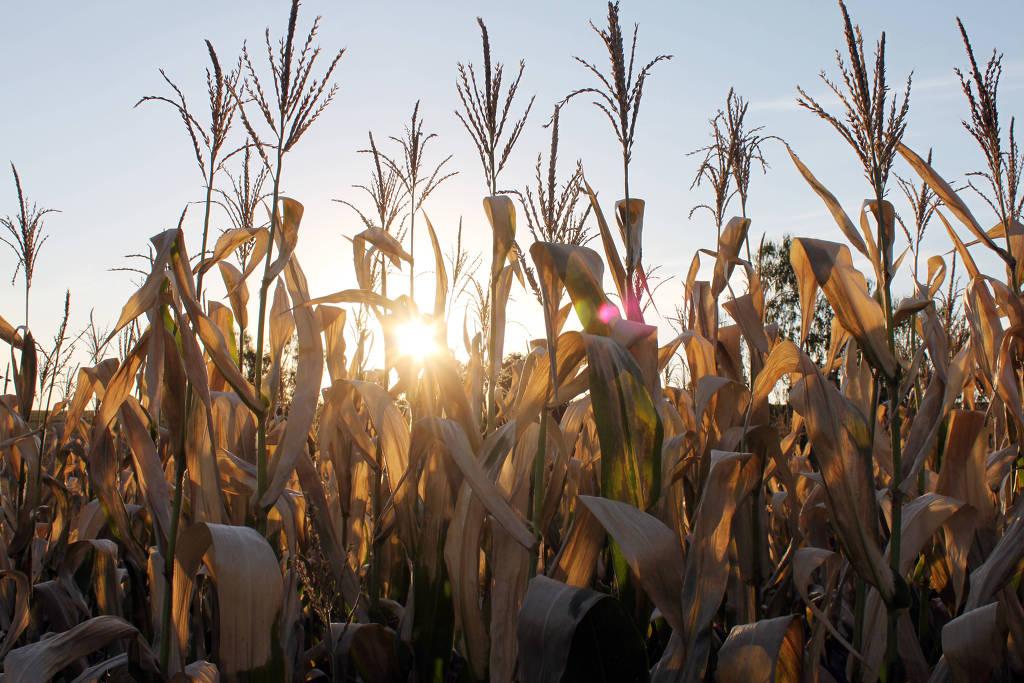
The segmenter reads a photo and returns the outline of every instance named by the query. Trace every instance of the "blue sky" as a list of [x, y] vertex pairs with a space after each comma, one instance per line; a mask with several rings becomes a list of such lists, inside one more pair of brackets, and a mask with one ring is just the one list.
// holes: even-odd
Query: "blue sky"
[[[162, 66], [201, 111], [208, 37], [226, 62], [232, 60], [246, 38], [260, 58], [264, 27], [280, 36], [287, 18], [287, 3], [264, 0], [181, 1], [172, 3], [16, 3], [3, 9], [7, 34], [0, 44], [0, 60], [9, 66], [0, 116], [0, 158], [17, 164], [30, 199], [63, 211], [47, 220], [51, 237], [40, 258], [33, 295], [34, 327], [39, 338], [51, 335], [66, 287], [72, 289], [73, 327], [81, 327], [93, 307], [98, 320], [112, 322], [131, 290], [130, 276], [109, 269], [125, 265], [123, 255], [144, 250], [149, 236], [174, 224], [184, 203], [202, 199], [202, 185], [187, 138], [173, 110], [155, 105], [132, 109], [139, 96], [167, 92], [157, 70]], [[349, 3], [309, 0], [303, 6], [301, 26], [323, 14], [319, 43], [327, 50], [348, 47], [336, 73], [341, 88], [336, 101], [288, 158], [283, 189], [307, 206], [297, 252], [316, 295], [352, 286], [351, 249], [343, 237], [361, 229], [353, 214], [331, 198], [358, 199], [351, 185], [367, 178], [367, 158], [358, 154], [370, 129], [381, 138], [400, 132], [417, 98], [428, 129], [439, 133], [432, 152], [450, 154], [460, 175], [442, 187], [426, 207], [444, 242], [452, 241], [460, 214], [472, 247], [489, 253], [489, 232], [480, 203], [485, 187], [472, 143], [454, 116], [456, 61], [480, 62], [477, 14], [488, 22], [495, 59], [528, 62], [521, 91], [536, 96], [535, 111], [499, 185], [519, 188], [531, 178], [537, 153], [547, 149], [548, 131], [541, 128], [553, 104], [572, 89], [591, 83], [572, 55], [603, 60], [602, 47], [586, 22], [602, 23], [606, 6], [600, 2], [425, 2]], [[751, 102], [749, 121], [786, 140], [853, 214], [868, 191], [850, 150], [821, 122], [793, 104], [797, 83], [816, 96], [825, 92], [816, 74], [823, 68], [835, 74], [833, 52], [842, 39], [839, 9], [828, 1], [700, 3], [622, 1], [624, 21], [640, 23], [639, 58], [670, 52], [674, 59], [657, 67], [645, 89], [631, 174], [632, 192], [646, 199], [645, 254], [677, 280], [659, 291], [659, 306], [667, 313], [680, 296], [680, 282], [696, 248], [714, 248], [714, 227], [704, 212], [687, 219], [688, 209], [708, 196], [688, 189], [698, 160], [685, 154], [707, 142], [707, 118], [721, 105], [730, 85]], [[982, 158], [959, 123], [967, 111], [951, 69], [966, 62], [953, 17], [961, 15], [981, 56], [997, 46], [1006, 53], [1000, 105], [1005, 117], [1024, 110], [1024, 57], [1013, 29], [1024, 23], [1024, 5], [1018, 2], [891, 2], [852, 0], [849, 9], [872, 45], [882, 28], [887, 31], [889, 81], [900, 84], [912, 69], [915, 77], [907, 144], [923, 153], [932, 145], [938, 170], [953, 181], [978, 168]], [[836, 227], [778, 145], [766, 149], [771, 170], [752, 182], [749, 210], [754, 238], [784, 233], [840, 240]], [[603, 116], [581, 100], [565, 110], [560, 155], [565, 171], [578, 156], [607, 207], [622, 191], [617, 144]], [[531, 296], [518, 289], [510, 314], [510, 351], [526, 339], [525, 325], [537, 333], [539, 312]], [[20, 288], [0, 280], [0, 315], [20, 322]], [[0, 182], [0, 214], [15, 211], [13, 183], [5, 171]], [[926, 255], [948, 251], [948, 241], [936, 224], [925, 243]], [[198, 244], [200, 211], [193, 211], [187, 233]], [[0, 269], [10, 273], [16, 261], [0, 251]], [[995, 222], [984, 207], [973, 201], [982, 224]], [[417, 254], [429, 262], [429, 242], [417, 240]], [[215, 215], [214, 228], [226, 226], [226, 217]], [[433, 291], [428, 275], [420, 291]]]

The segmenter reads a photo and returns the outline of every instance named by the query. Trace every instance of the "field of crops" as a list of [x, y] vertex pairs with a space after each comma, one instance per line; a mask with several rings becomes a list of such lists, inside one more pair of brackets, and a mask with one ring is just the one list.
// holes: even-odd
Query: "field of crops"
[[[362, 231], [350, 233], [355, 288], [312, 292], [295, 251], [303, 236], [302, 188], [283, 189], [293, 149], [317, 135], [320, 116], [336, 98], [335, 72], [345, 53], [318, 45], [317, 23], [293, 0], [287, 22], [250, 41], [238, 59], [224, 59], [208, 41], [207, 101], [189, 101], [171, 77], [136, 106], [177, 112], [205, 183], [202, 234], [185, 236], [184, 222], [128, 248], [145, 254], [116, 324], [71, 331], [68, 306], [53, 340], [32, 336], [32, 277], [48, 236], [44, 178], [27, 187], [12, 164], [17, 205], [0, 224], [25, 299], [6, 295], [0, 308], [0, 344], [10, 355], [0, 409], [0, 682], [59, 680], [465, 682], [648, 681], [1010, 681], [1024, 678], [1024, 451], [1024, 193], [1024, 156], [997, 104], [1002, 55], [972, 48], [966, 28], [958, 60], [965, 124], [985, 167], [935, 170], [931, 151], [904, 144], [913, 83], [887, 83], [884, 33], [872, 50], [840, 1], [836, 15], [837, 63], [821, 75], [834, 97], [820, 102], [799, 88], [800, 117], [845, 142], [864, 172], [863, 204], [845, 208], [789, 145], [748, 121], [748, 103], [734, 90], [711, 120], [709, 145], [694, 152], [695, 185], [718, 238], [694, 254], [674, 316], [653, 307], [658, 245], [644, 242], [644, 189], [629, 185], [641, 100], [658, 97], [657, 69], [672, 56], [649, 52], [616, 3], [595, 23], [591, 55], [577, 58], [584, 84], [545, 111], [522, 90], [523, 64], [500, 65], [481, 19], [479, 56], [456, 67], [457, 116], [480, 158], [461, 161], [460, 173], [482, 173], [491, 252], [477, 257], [463, 247], [462, 230], [430, 223], [431, 197], [456, 170], [416, 109], [396, 137], [367, 139], [371, 175], [346, 205]], [[771, 146], [776, 164], [792, 164], [834, 220], [829, 241], [796, 236], [777, 244], [752, 231], [746, 198]], [[558, 164], [559, 127], [568, 102], [601, 110], [621, 154], [622, 186], [598, 194], [586, 179], [586, 156], [567, 173]], [[546, 116], [551, 145], [530, 179], [502, 176], [523, 129]], [[508, 353], [506, 307], [517, 290], [539, 310], [529, 354]], [[921, 251], [925, 230], [944, 235], [942, 254]], [[430, 237], [431, 252], [413, 251], [416, 232]], [[670, 317], [678, 334], [667, 337], [656, 324]], [[227, 216], [233, 227], [218, 232], [212, 214]]]

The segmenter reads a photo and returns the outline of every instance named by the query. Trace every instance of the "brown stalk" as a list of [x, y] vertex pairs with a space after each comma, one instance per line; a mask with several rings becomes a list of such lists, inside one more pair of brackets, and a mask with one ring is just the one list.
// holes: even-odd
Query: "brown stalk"
[[464, 246], [462, 241], [463, 227], [461, 217], [460, 218], [454, 247], [445, 256], [451, 269], [451, 277], [450, 300], [446, 309], [450, 313], [453, 309], [455, 303], [466, 291], [474, 275], [479, 268], [482, 258], [479, 254], [472, 256]]
[[[269, 196], [263, 189], [269, 174], [268, 168], [261, 163], [258, 169], [254, 167], [252, 156], [252, 145], [248, 144], [244, 146], [240, 170], [237, 175], [224, 166], [224, 172], [230, 183], [230, 190], [215, 190], [222, 198], [217, 202], [227, 214], [233, 229], [252, 229], [260, 226], [262, 222], [257, 217], [260, 208], [264, 205]], [[235, 258], [244, 273], [248, 260], [254, 245], [255, 237], [240, 244], [235, 251]]]
[[726, 101], [724, 119], [728, 140], [728, 155], [729, 164], [736, 186], [736, 191], [740, 199], [742, 216], [747, 218], [747, 205], [751, 175], [756, 163], [764, 174], [768, 167], [761, 148], [762, 144], [768, 140], [778, 138], [762, 135], [763, 127], [747, 128], [746, 119], [749, 103], [730, 88]]
[[[885, 32], [881, 34], [876, 47], [873, 69], [869, 70], [865, 55], [860, 27], [853, 24], [844, 3], [838, 0], [843, 19], [848, 65], [840, 51], [835, 52], [842, 85], [832, 80], [822, 70], [821, 79], [840, 101], [844, 113], [838, 116], [830, 113], [800, 87], [797, 103], [831, 125], [853, 149], [873, 190], [877, 209], [876, 243], [881, 254], [877, 270], [882, 278], [879, 289], [885, 316], [886, 338], [890, 354], [896, 355], [896, 336], [892, 290], [893, 226], [886, 223], [883, 207], [887, 182], [896, 153], [906, 129], [911, 80], [909, 75], [902, 99], [895, 93], [890, 100], [885, 67]], [[878, 371], [876, 381], [884, 381], [889, 402], [887, 411], [894, 473], [902, 472], [899, 399], [900, 369], [898, 364], [894, 375], [886, 378]], [[899, 562], [901, 547], [903, 494], [900, 488], [900, 476], [893, 476], [890, 491], [892, 499], [892, 519], [890, 543], [890, 564], [895, 578], [899, 579]], [[885, 681], [899, 679], [902, 663], [897, 648], [897, 622], [904, 605], [888, 604], [888, 620]]]
[[458, 173], [457, 171], [445, 171], [445, 167], [453, 155], [449, 155], [431, 168], [425, 165], [425, 153], [427, 144], [438, 135], [434, 133], [423, 133], [423, 121], [419, 114], [420, 100], [416, 101], [409, 124], [405, 127], [402, 137], [391, 136], [391, 140], [401, 147], [401, 155], [396, 158], [381, 154], [382, 158], [401, 183], [408, 198], [409, 214], [409, 253], [414, 259], [410, 262], [409, 287], [409, 297], [414, 300], [415, 288], [415, 220], [417, 211], [438, 186]]
[[562, 184], [558, 183], [557, 165], [559, 140], [559, 125], [561, 104], [555, 106], [549, 126], [552, 131], [546, 170], [544, 166], [543, 154], [538, 154], [535, 169], [535, 183], [532, 187], [528, 185], [521, 190], [509, 191], [519, 199], [528, 228], [535, 241], [552, 242], [580, 246], [586, 244], [592, 237], [586, 223], [592, 208], [587, 204], [580, 210], [578, 205], [583, 192], [581, 181], [583, 175], [581, 162], [577, 160], [576, 169]]
[[1004, 142], [998, 111], [998, 91], [1003, 55], [994, 49], [983, 71], [979, 65], [967, 32], [961, 20], [956, 18], [969, 62], [966, 75], [960, 68], [955, 69], [970, 110], [970, 120], [963, 120], [962, 125], [981, 147], [987, 170], [969, 173], [968, 177], [982, 179], [989, 186], [983, 190], [968, 180], [968, 185], [990, 207], [1005, 230], [1008, 277], [1014, 291], [1018, 292], [1021, 284], [1017, 275], [1017, 260], [1022, 256], [1011, 247], [1011, 226], [1019, 219], [1024, 208], [1024, 194], [1020, 193], [1021, 174], [1024, 170], [1024, 153], [1019, 148], [1015, 135], [1015, 119], [1011, 117], [1008, 134]]
[[[919, 260], [920, 246], [929, 223], [940, 201], [927, 183], [922, 182], [919, 186], [913, 182], [902, 177], [897, 174], [897, 184], [905, 198], [910, 206], [913, 219], [913, 232], [898, 214], [897, 219], [910, 246], [914, 259], [912, 272], [915, 282], [918, 282]], [[932, 149], [928, 151], [927, 164], [932, 165]]]
[[[559, 136], [560, 104], [557, 104], [547, 126], [551, 128], [551, 138], [546, 170], [543, 163], [543, 154], [538, 154], [535, 170], [535, 186], [506, 192], [517, 197], [522, 207], [527, 226], [535, 241], [560, 243], [580, 246], [586, 244], [592, 237], [586, 225], [591, 209], [588, 201], [580, 211], [578, 204], [584, 193], [582, 185], [583, 174], [582, 163], [578, 160], [573, 174], [560, 186], [557, 179], [557, 167]], [[536, 298], [540, 301], [542, 297], [533, 269], [529, 265], [523, 252], [516, 243], [516, 255]]]
[[[595, 96], [591, 103], [606, 116], [621, 147], [625, 208], [625, 234], [629, 236], [630, 216], [629, 167], [631, 162], [637, 120], [645, 82], [654, 66], [660, 62], [671, 59], [672, 55], [664, 54], [656, 56], [637, 70], [634, 65], [639, 24], [634, 24], [630, 51], [627, 59], [619, 13], [619, 2], [608, 2], [607, 28], [600, 29], [590, 21], [590, 26], [602, 41], [609, 59], [609, 73], [603, 73], [592, 63], [577, 56], [573, 57], [599, 80], [599, 85], [574, 90], [563, 100], [563, 104], [578, 95], [587, 94]], [[640, 319], [639, 301], [640, 287], [634, 282], [641, 246], [626, 239], [626, 300], [627, 318]]]
[[[300, 0], [292, 0], [286, 33], [278, 42], [277, 51], [272, 45], [269, 28], [264, 32], [270, 76], [265, 86], [257, 71], [247, 47], [243, 45], [242, 58], [247, 77], [241, 87], [233, 93], [239, 104], [239, 115], [251, 142], [272, 175], [273, 181], [271, 226], [260, 289], [256, 347], [256, 368], [260, 366], [263, 356], [268, 294], [272, 280], [270, 272], [277, 229], [281, 219], [279, 205], [284, 156], [292, 149], [332, 102], [338, 90], [338, 85], [330, 80], [345, 50], [335, 52], [320, 77], [313, 75], [321, 49], [315, 42], [320, 20], [317, 16], [301, 45], [296, 39]], [[262, 498], [267, 486], [267, 425], [265, 416], [260, 416], [257, 437], [257, 500]], [[257, 371], [254, 378], [257, 397], [261, 395], [263, 373]], [[261, 135], [256, 128], [260, 118], [269, 133]], [[273, 164], [267, 150], [274, 155]]]
[[[515, 77], [503, 93], [502, 84], [505, 64], [492, 61], [488, 30], [482, 18], [477, 17], [481, 33], [483, 60], [482, 84], [478, 84], [476, 69], [472, 63], [458, 63], [457, 92], [463, 109], [454, 112], [473, 141], [481, 162], [489, 195], [497, 195], [498, 178], [523, 130], [534, 100], [532, 95], [521, 117], [513, 121], [509, 115], [525, 69], [525, 61], [521, 60]], [[511, 126], [506, 136], [506, 127], [510, 122]]]
[[732, 160], [730, 156], [731, 146], [727, 131], [725, 114], [720, 111], [709, 120], [712, 141], [709, 145], [689, 153], [689, 155], [703, 154], [704, 157], [699, 166], [695, 177], [690, 187], [691, 190], [704, 184], [710, 185], [712, 192], [712, 204], [699, 204], [691, 208], [689, 215], [691, 219], [698, 210], [703, 209], [712, 214], [719, 237], [723, 226], [728, 205], [737, 191], [732, 187], [733, 177]]
[[27, 329], [29, 325], [29, 299], [39, 252], [49, 236], [45, 232], [44, 218], [47, 214], [60, 212], [55, 209], [40, 208], [35, 202], [30, 204], [23, 191], [20, 177], [15, 166], [11, 162], [11, 168], [14, 178], [19, 208], [13, 217], [9, 215], [0, 219], [0, 224], [8, 234], [0, 234], [0, 240], [13, 251], [18, 260], [10, 282], [14, 283], [19, 272], [23, 274], [24, 286], [24, 324]]
[[[242, 63], [241, 58], [233, 69], [225, 73], [212, 43], [207, 39], [206, 44], [211, 65], [206, 71], [207, 95], [210, 119], [208, 127], [204, 127], [190, 111], [184, 94], [178, 85], [171, 80], [162, 68], [158, 71], [174, 93], [174, 98], [162, 96], [145, 96], [135, 103], [136, 107], [145, 102], [163, 102], [173, 107], [179, 114], [192, 143], [196, 161], [203, 178], [205, 193], [203, 229], [199, 260], [206, 258], [209, 234], [210, 212], [213, 200], [215, 174], [225, 157], [221, 157], [238, 107], [238, 101], [234, 94], [238, 88], [242, 73]], [[196, 289], [197, 298], [201, 300], [204, 272], [199, 272]]]
[[[346, 206], [354, 211], [366, 228], [379, 228], [389, 233], [401, 230], [405, 219], [400, 217], [403, 211], [409, 204], [409, 194], [396, 168], [392, 167], [376, 146], [372, 132], [369, 132], [369, 149], [358, 150], [362, 153], [371, 156], [370, 180], [368, 184], [357, 184], [352, 187], [368, 195], [373, 207], [373, 214], [366, 213], [355, 204], [347, 200], [339, 199], [332, 200]], [[382, 295], [387, 296], [387, 280], [388, 262], [384, 255], [380, 254], [378, 260], [380, 264]]]
[[[525, 69], [525, 61], [521, 60], [515, 77], [504, 91], [502, 85], [504, 66], [501, 62], [492, 62], [491, 48], [487, 27], [480, 16], [477, 20], [481, 33], [483, 58], [482, 85], [478, 83], [476, 71], [473, 64], [458, 63], [458, 76], [456, 86], [463, 110], [455, 112], [476, 146], [483, 169], [489, 196], [498, 195], [498, 178], [523, 130], [534, 100], [532, 96], [520, 118], [514, 120], [508, 117]], [[487, 394], [487, 426], [492, 428], [497, 407], [495, 401], [496, 389], [494, 380], [502, 359], [494, 357], [499, 344], [493, 336], [488, 336], [488, 359], [490, 366]], [[492, 334], [497, 330], [498, 305], [491, 305], [488, 328]], [[488, 300], [493, 303], [497, 300], [497, 278], [492, 276], [489, 283]], [[522, 251], [513, 243], [517, 255]], [[498, 264], [492, 263], [493, 275]], [[505, 135], [506, 127], [511, 121], [511, 127]], [[495, 234], [495, 246], [498, 238]]]

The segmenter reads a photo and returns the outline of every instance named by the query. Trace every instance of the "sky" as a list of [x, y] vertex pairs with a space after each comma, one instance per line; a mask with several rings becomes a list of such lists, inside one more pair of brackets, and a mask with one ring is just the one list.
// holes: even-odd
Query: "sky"
[[[260, 68], [265, 67], [264, 28], [276, 39], [286, 28], [288, 7], [284, 0], [230, 0], [151, 3], [114, 1], [7, 3], [0, 61], [8, 66], [0, 117], [0, 158], [16, 163], [29, 199], [62, 212], [47, 217], [48, 240], [39, 259], [32, 295], [32, 326], [37, 339], [48, 339], [57, 325], [66, 288], [72, 291], [71, 329], [82, 329], [92, 312], [99, 324], [112, 324], [134, 287], [126, 255], [145, 251], [149, 237], [174, 225], [185, 204], [203, 199], [203, 185], [186, 133], [172, 108], [154, 104], [132, 108], [142, 95], [169, 94], [158, 67], [182, 87], [193, 108], [202, 112], [207, 61], [204, 39], [211, 39], [223, 61], [230, 64], [247, 40]], [[418, 98], [436, 161], [450, 153], [459, 175], [443, 185], [425, 206], [447, 250], [461, 216], [468, 245], [489, 260], [490, 232], [480, 201], [487, 192], [475, 150], [454, 114], [456, 62], [481, 62], [477, 14], [487, 21], [494, 58], [512, 65], [526, 59], [518, 112], [530, 94], [537, 97], [525, 131], [498, 183], [503, 188], [521, 188], [532, 179], [537, 153], [547, 151], [550, 133], [542, 127], [556, 101], [593, 81], [572, 55], [603, 63], [606, 53], [587, 21], [602, 24], [607, 7], [601, 1], [355, 2], [306, 0], [300, 14], [300, 31], [322, 14], [319, 42], [326, 52], [347, 48], [335, 74], [340, 89], [334, 103], [287, 158], [282, 190], [306, 206], [297, 253], [316, 296], [353, 286], [351, 246], [344, 238], [363, 229], [354, 213], [332, 199], [363, 200], [352, 186], [367, 180], [366, 135], [399, 135]], [[682, 282], [695, 249], [714, 249], [715, 227], [704, 211], [688, 218], [689, 208], [709, 199], [705, 188], [689, 189], [699, 160], [686, 154], [708, 142], [708, 118], [722, 106], [730, 86], [751, 102], [747, 120], [786, 140], [854, 216], [869, 191], [852, 152], [827, 125], [794, 104], [798, 83], [814, 96], [825, 96], [820, 69], [835, 75], [834, 50], [842, 44], [842, 20], [836, 4], [821, 0], [717, 3], [622, 1], [623, 21], [640, 25], [638, 60], [667, 52], [674, 59], [658, 65], [645, 86], [631, 168], [631, 194], [646, 199], [644, 256], [672, 278], [656, 295], [660, 312], [669, 315], [681, 298]], [[886, 30], [889, 81], [895, 86], [914, 74], [906, 144], [923, 154], [934, 146], [936, 169], [952, 182], [981, 167], [981, 155], [959, 123], [968, 113], [952, 68], [966, 62], [954, 17], [962, 17], [980, 57], [997, 47], [1005, 53], [1000, 106], [1005, 118], [1024, 110], [1024, 53], [1013, 29], [1024, 22], [1024, 3], [998, 0], [981, 3], [851, 0], [849, 8], [870, 46]], [[841, 241], [841, 235], [819, 200], [797, 173], [780, 143], [765, 148], [770, 170], [752, 179], [749, 206], [752, 239], [790, 234]], [[603, 115], [580, 98], [562, 112], [561, 170], [567, 173], [579, 157], [608, 214], [623, 185], [618, 145]], [[542, 334], [539, 306], [517, 285], [509, 311], [508, 351], [523, 350], [530, 336]], [[0, 279], [0, 316], [21, 323], [21, 280]], [[418, 231], [418, 291], [432, 297], [430, 244]], [[924, 242], [921, 259], [951, 248], [940, 225], [933, 225]], [[17, 210], [13, 178], [0, 173], [0, 216]], [[193, 254], [199, 247], [202, 211], [194, 206], [185, 227]], [[983, 225], [996, 222], [984, 206], [968, 197]], [[17, 260], [0, 250], [0, 273], [12, 273]], [[228, 227], [227, 216], [214, 211], [213, 231]], [[899, 161], [896, 172], [909, 177], [913, 172]], [[235, 125], [235, 145], [243, 142], [241, 125]], [[210, 296], [224, 295], [215, 277]], [[896, 210], [906, 210], [893, 187]], [[998, 267], [991, 259], [979, 258], [983, 267]]]

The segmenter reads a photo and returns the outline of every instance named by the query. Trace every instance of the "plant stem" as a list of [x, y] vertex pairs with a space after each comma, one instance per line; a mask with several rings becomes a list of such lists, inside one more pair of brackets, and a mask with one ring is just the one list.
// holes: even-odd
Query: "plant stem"
[[245, 341], [245, 330], [240, 321], [239, 323], [239, 334], [238, 357], [238, 365], [240, 373], [244, 376], [244, 363]]
[[381, 508], [382, 494], [382, 472], [383, 454], [379, 440], [375, 452], [377, 466], [376, 471], [372, 473], [371, 502], [371, 508], [374, 522], [373, 533], [369, 547], [369, 565], [367, 588], [371, 614], [376, 614], [381, 596], [381, 550], [382, 546], [380, 528], [383, 515]]
[[623, 159], [624, 185], [624, 240], [626, 248], [626, 257], [627, 261], [625, 290], [626, 300], [625, 304], [627, 319], [632, 320], [638, 320], [639, 307], [633, 284], [634, 278], [634, 246], [631, 239], [631, 207], [629, 187], [629, 166], [628, 157], [624, 152]]
[[545, 495], [544, 478], [546, 464], [547, 420], [548, 405], [557, 397], [558, 379], [557, 342], [554, 322], [550, 314], [550, 304], [548, 288], [541, 288], [544, 315], [549, 371], [549, 386], [544, 399], [544, 406], [541, 412], [541, 423], [538, 448], [532, 473], [533, 481], [532, 493], [533, 497], [532, 514], [533, 525], [538, 535], [538, 543], [537, 550], [531, 553], [531, 561], [529, 573], [532, 579], [537, 569], [537, 556], [544, 560], [542, 552], [543, 537], [542, 520]]
[[[864, 617], [867, 588], [866, 581], [858, 575], [855, 580], [855, 596], [853, 646], [857, 652], [862, 652]], [[861, 672], [861, 660], [854, 657], [851, 680], [856, 681], [860, 680]]]
[[493, 196], [497, 194], [496, 185], [495, 158], [495, 154], [494, 145], [496, 143], [491, 144], [488, 151], [490, 172], [488, 176], [488, 183], [490, 195]]
[[[167, 543], [164, 571], [166, 586], [163, 598], [161, 621], [160, 665], [165, 674], [169, 674], [167, 668], [169, 661], [171, 610], [173, 589], [173, 573], [177, 538], [180, 525], [183, 496], [183, 484], [186, 467], [186, 439], [189, 421], [193, 406], [193, 395], [191, 382], [186, 380], [184, 400], [183, 421], [175, 456], [175, 488], [173, 502], [170, 534]], [[206, 191], [201, 259], [205, 257], [209, 228], [212, 199], [213, 171], [213, 159], [211, 153], [211, 169]], [[197, 302], [201, 300], [201, 293], [203, 274], [202, 270], [198, 276], [196, 295]], [[163, 326], [162, 318], [156, 322]], [[164, 333], [161, 328], [157, 333]]]
[[57, 339], [56, 349], [53, 356], [53, 364], [54, 369], [50, 381], [45, 408], [40, 430], [40, 440], [39, 451], [36, 464], [35, 483], [38, 492], [41, 481], [43, 459], [46, 452], [45, 448], [46, 444], [47, 428], [51, 412], [52, 397], [56, 376], [56, 365], [59, 363], [61, 350], [64, 339], [63, 334]]
[[[899, 383], [900, 367], [897, 360], [892, 376], [885, 377], [887, 394], [889, 402], [888, 415], [893, 472], [890, 484], [891, 506], [891, 532], [889, 548], [890, 566], [894, 579], [899, 580], [902, 530], [902, 493], [900, 488], [902, 476], [902, 461], [899, 408]], [[887, 342], [892, 358], [896, 360], [895, 328], [891, 289], [890, 260], [890, 250], [886, 240], [889, 233], [885, 224], [886, 218], [883, 205], [883, 191], [880, 183], [876, 183], [876, 200], [877, 242], [880, 248], [882, 263], [882, 303], [885, 316]], [[885, 671], [882, 678], [888, 683], [901, 679], [901, 663], [898, 647], [897, 631], [900, 608], [895, 601], [887, 606], [887, 642]]]
[[410, 271], [409, 278], [409, 298], [415, 305], [415, 298], [414, 291], [415, 287], [414, 282], [415, 271], [414, 266], [415, 232], [415, 216], [416, 212], [415, 191], [415, 186], [413, 186], [413, 191], [410, 192], [410, 217], [409, 246], [410, 262], [409, 267]]
[[[497, 305], [497, 279], [492, 275], [489, 282], [490, 296], [490, 303], [488, 333], [488, 384], [486, 432], [495, 428], [497, 410], [496, 401], [496, 386], [500, 368], [501, 359], [495, 359], [497, 343], [496, 337]], [[492, 265], [492, 274], [495, 269]]]
[[162, 604], [160, 641], [160, 660], [161, 670], [166, 674], [171, 674], [168, 670], [170, 649], [170, 637], [173, 588], [173, 576], [177, 537], [180, 525], [183, 496], [183, 486], [186, 467], [186, 438], [192, 405], [192, 393], [190, 383], [186, 382], [185, 396], [183, 398], [183, 420], [175, 454], [175, 488], [172, 508], [171, 525], [164, 564], [165, 587]]
[[[210, 165], [210, 170], [206, 190], [205, 204], [204, 223], [200, 256], [200, 261], [206, 258], [206, 254], [208, 245], [208, 240], [214, 176], [214, 159], [211, 152]], [[201, 305], [202, 299], [202, 292], [205, 270], [201, 270], [197, 276], [196, 295], [196, 299]]]
[[[531, 561], [528, 574], [531, 578], [536, 575], [539, 563], [543, 563], [544, 557], [542, 548], [544, 535], [541, 526], [545, 493], [544, 486], [544, 476], [546, 461], [547, 424], [547, 407], [541, 411], [537, 451], [534, 459], [532, 476], [533, 480], [531, 518], [537, 537], [537, 546], [531, 550]], [[540, 566], [540, 570], [543, 574], [544, 568]]]
[[[276, 170], [274, 176], [273, 199], [270, 231], [265, 259], [264, 272], [260, 289], [256, 349], [256, 356], [254, 362], [254, 385], [257, 399], [262, 401], [262, 367], [268, 293], [271, 282], [270, 271], [273, 250], [277, 228], [280, 221], [279, 210], [280, 186], [283, 152], [283, 142], [279, 141], [277, 149]], [[260, 502], [267, 487], [267, 410], [258, 416], [257, 445], [257, 503], [256, 507], [257, 525], [261, 527], [265, 516]]]
[[[762, 526], [761, 521], [762, 502], [763, 496], [765, 463], [760, 459], [757, 483], [750, 500], [751, 512], [752, 536], [753, 570], [752, 585], [754, 600], [754, 621], [761, 619], [761, 591], [763, 578], [762, 571], [762, 561], [763, 547], [761, 535]], [[741, 448], [746, 451], [745, 443]]]

